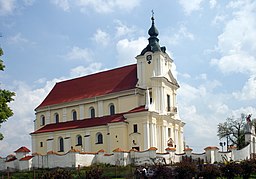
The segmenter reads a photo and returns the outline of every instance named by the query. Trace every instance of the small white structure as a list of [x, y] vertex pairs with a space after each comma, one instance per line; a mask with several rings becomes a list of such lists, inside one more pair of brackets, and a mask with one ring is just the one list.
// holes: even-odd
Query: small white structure
[[27, 154], [31, 151], [29, 149], [23, 146], [16, 150], [15, 153], [17, 155], [9, 155], [5, 158], [1, 158], [0, 161], [0, 170], [20, 170], [18, 171], [25, 170], [30, 170], [32, 166], [32, 160], [33, 156]]

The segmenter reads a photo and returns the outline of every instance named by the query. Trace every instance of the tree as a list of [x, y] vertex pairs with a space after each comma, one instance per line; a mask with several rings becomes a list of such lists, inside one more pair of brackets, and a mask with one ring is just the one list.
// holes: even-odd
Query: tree
[[[11, 109], [7, 104], [14, 100], [13, 98], [15, 95], [15, 93], [8, 90], [2, 89], [0, 87], [0, 128], [2, 123], [7, 121], [9, 117], [11, 117], [13, 115], [13, 111]], [[3, 71], [5, 67], [2, 60], [0, 59], [0, 70]], [[3, 51], [1, 47], [0, 50], [0, 58], [3, 55]], [[1, 132], [0, 134], [0, 140], [4, 139], [3, 138], [3, 136]]]
[[224, 123], [219, 123], [218, 126], [218, 132], [217, 136], [221, 139], [223, 138], [227, 139], [227, 142], [231, 142], [231, 145], [235, 145], [238, 149], [240, 149], [246, 146], [245, 139], [245, 130], [246, 120], [247, 116], [245, 114], [241, 114], [241, 117], [236, 119], [233, 117], [228, 117]]

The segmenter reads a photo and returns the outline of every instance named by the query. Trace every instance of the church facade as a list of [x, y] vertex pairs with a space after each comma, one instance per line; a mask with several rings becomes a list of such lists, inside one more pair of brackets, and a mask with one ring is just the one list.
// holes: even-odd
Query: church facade
[[96, 152], [102, 149], [108, 153], [112, 153], [114, 149], [120, 148], [125, 151], [133, 149], [140, 151], [148, 150], [151, 147], [156, 147], [159, 152], [165, 152], [165, 148], [175, 148], [177, 153], [182, 153], [184, 149], [183, 128], [185, 124], [180, 118], [177, 112], [176, 92], [179, 86], [171, 71], [173, 61], [166, 52], [166, 48], [159, 45], [158, 32], [155, 26], [153, 16], [152, 19], [152, 24], [148, 32], [149, 35], [148, 44], [136, 58], [138, 63], [77, 78], [60, 82], [56, 84], [47, 96], [36, 109], [36, 118], [34, 122], [34, 132], [31, 133], [32, 141], [32, 152], [44, 155], [50, 152], [60, 154], [64, 154], [73, 149], [83, 152]]

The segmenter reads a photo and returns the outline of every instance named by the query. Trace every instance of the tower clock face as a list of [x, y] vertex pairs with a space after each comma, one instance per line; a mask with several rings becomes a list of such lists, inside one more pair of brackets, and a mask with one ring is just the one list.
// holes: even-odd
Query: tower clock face
[[148, 61], [152, 60], [152, 55], [147, 55], [147, 57], [146, 57]]
[[150, 64], [152, 59], [152, 55], [147, 55], [146, 58], [148, 62], [148, 64]]

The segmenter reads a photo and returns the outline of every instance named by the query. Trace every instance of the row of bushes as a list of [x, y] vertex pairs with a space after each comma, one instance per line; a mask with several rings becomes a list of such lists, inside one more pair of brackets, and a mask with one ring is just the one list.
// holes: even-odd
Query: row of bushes
[[221, 163], [217, 164], [203, 164], [197, 165], [196, 163], [185, 161], [176, 164], [172, 166], [155, 166], [155, 169], [157, 178], [169, 178], [184, 179], [199, 178], [201, 177], [209, 179], [214, 179], [220, 177], [230, 179], [234, 179], [232, 178], [239, 177], [244, 179], [248, 179], [251, 177], [252, 173], [256, 173], [256, 160], [246, 160], [239, 163], [234, 162], [230, 162], [225, 164]]
[[[153, 178], [171, 179], [172, 178], [179, 179], [183, 179], [200, 178], [201, 177], [209, 179], [214, 179], [219, 177], [223, 178], [232, 179], [236, 177], [247, 179], [251, 177], [252, 173], [256, 173], [256, 160], [246, 160], [239, 163], [233, 162], [228, 163], [224, 164], [223, 163], [215, 164], [199, 164], [189, 161], [185, 161], [169, 166], [159, 165], [147, 167], [143, 167], [144, 171], [147, 169], [155, 172]], [[86, 167], [77, 170], [69, 169], [59, 169], [61, 168], [53, 169], [35, 170], [30, 172], [24, 173], [13, 173], [12, 178], [25, 178], [37, 178], [46, 179], [50, 178], [55, 179], [62, 179], [77, 178], [81, 179], [84, 178], [97, 179], [95, 178], [102, 179], [115, 177], [132, 178], [134, 177], [139, 178], [145, 176], [145, 173], [138, 172], [138, 168], [130, 167], [132, 166], [124, 167], [118, 167], [106, 165], [96, 165], [98, 166]]]

